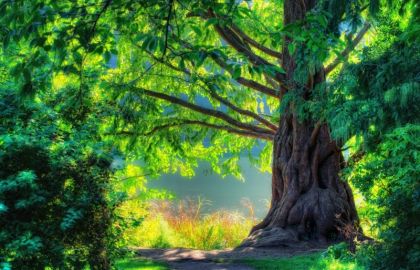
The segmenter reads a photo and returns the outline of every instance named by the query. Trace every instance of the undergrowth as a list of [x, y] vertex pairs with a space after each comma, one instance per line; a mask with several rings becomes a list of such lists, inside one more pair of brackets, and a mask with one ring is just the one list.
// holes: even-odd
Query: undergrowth
[[[127, 231], [128, 245], [156, 248], [163, 248], [180, 247], [202, 249], [206, 250], [217, 249], [232, 248], [240, 244], [242, 240], [246, 237], [256, 220], [251, 214], [247, 216], [237, 212], [221, 210], [207, 214], [203, 214], [203, 208], [207, 203], [200, 199], [197, 200], [187, 199], [178, 201], [162, 200], [153, 202], [149, 205], [148, 214], [137, 228], [132, 228]], [[253, 213], [252, 205], [248, 204], [249, 212]]]

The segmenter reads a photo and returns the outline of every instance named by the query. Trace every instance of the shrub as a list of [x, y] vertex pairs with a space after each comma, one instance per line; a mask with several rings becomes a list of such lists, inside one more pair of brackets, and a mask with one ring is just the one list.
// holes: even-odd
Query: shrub
[[[19, 102], [15, 95], [2, 93], [0, 97], [0, 249], [0, 264], [3, 269], [44, 269], [49, 267], [55, 269], [84, 269], [87, 264], [93, 269], [107, 269], [111, 267], [110, 255], [113, 245], [113, 234], [111, 227], [115, 217], [111, 203], [107, 198], [111, 174], [109, 158], [101, 152], [101, 148], [90, 142], [92, 133], [87, 130], [74, 130], [57, 119], [55, 114], [40, 104], [33, 103], [29, 106]], [[66, 129], [65, 133], [59, 129]]]
[[376, 151], [368, 154], [355, 165], [351, 176], [353, 182], [365, 197], [371, 208], [371, 217], [373, 221], [373, 225], [378, 231], [378, 242], [372, 247], [373, 252], [368, 253], [372, 256], [371, 265], [372, 269], [416, 269], [420, 263], [420, 145], [420, 126], [409, 124], [403, 127], [394, 130], [384, 137], [383, 142], [378, 146]]

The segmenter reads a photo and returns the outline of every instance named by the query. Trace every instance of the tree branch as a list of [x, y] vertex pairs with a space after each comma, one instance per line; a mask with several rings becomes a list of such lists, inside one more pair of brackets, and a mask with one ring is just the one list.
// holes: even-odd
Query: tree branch
[[[240, 84], [244, 86], [248, 87], [263, 93], [277, 98], [279, 97], [279, 91], [276, 90], [271, 88], [252, 80], [247, 79], [243, 77], [239, 77], [233, 80], [237, 81]], [[232, 74], [232, 70], [217, 56], [213, 53], [209, 55], [211, 56], [211, 57], [219, 66], [227, 71]]]
[[149, 136], [159, 131], [173, 127], [177, 127], [185, 125], [199, 125], [214, 129], [223, 130], [235, 134], [247, 137], [256, 138], [272, 141], [274, 137], [274, 135], [263, 133], [256, 132], [237, 129], [227, 125], [220, 125], [209, 123], [204, 121], [196, 120], [182, 120], [182, 122], [170, 123], [155, 127], [151, 130], [145, 133], [141, 133], [129, 131], [119, 131], [112, 135], [124, 135], [133, 136], [131, 135], [140, 136]]
[[168, 45], [168, 39], [170, 24], [170, 22], [172, 14], [173, 4], [173, 0], [169, 0], [169, 9], [167, 18], [165, 28], [165, 40], [164, 47], [162, 55], [162, 57], [164, 57], [166, 53]]
[[[243, 77], [239, 77], [233, 80], [237, 82], [242, 85], [253, 89], [274, 97], [279, 98], [280, 96], [280, 92], [274, 89], [270, 88], [255, 81]], [[233, 74], [233, 72], [229, 67], [219, 56], [214, 53], [210, 53], [210, 57], [222, 68], [227, 71], [231, 74]], [[166, 65], [174, 70], [183, 72], [189, 75], [192, 74], [187, 70], [181, 70], [180, 68], [176, 67], [169, 63], [165, 62], [160, 59], [157, 59], [154, 55], [149, 53], [150, 56], [161, 63]], [[188, 49], [192, 49], [192, 45], [186, 41], [175, 37], [180, 44], [184, 47]], [[271, 84], [276, 84], [270, 77], [266, 76], [266, 80]], [[287, 88], [284, 84], [283, 87]]]
[[113, 0], [105, 0], [102, 8], [99, 12], [97, 16], [93, 22], [93, 23], [92, 27], [90, 31], [90, 35], [89, 40], [92, 39], [95, 33], [97, 24], [100, 18], [103, 14], [108, 8], [112, 1]]
[[[274, 67], [274, 65], [261, 57], [253, 53], [251, 50], [241, 39], [233, 30], [225, 26], [222, 26], [218, 24], [215, 24], [214, 27], [217, 33], [237, 51], [242, 54], [246, 56], [251, 63], [256, 66], [269, 66]], [[274, 76], [267, 74], [273, 77], [276, 81], [284, 85], [285, 85], [285, 75], [276, 71], [274, 71]], [[218, 18], [215, 13], [211, 10], [204, 16], [201, 16], [205, 19], [214, 18]]]
[[[240, 84], [244, 86], [248, 87], [266, 94], [277, 98], [279, 97], [279, 92], [274, 89], [270, 88], [255, 81], [247, 79], [243, 77], [239, 77], [233, 80], [237, 81]], [[218, 56], [214, 53], [210, 53], [210, 57], [222, 68], [227, 71], [231, 74], [233, 73], [232, 71], [224, 61]], [[192, 45], [185, 41], [178, 38], [178, 42], [180, 42], [182, 46], [187, 47], [185, 48], [191, 49]], [[182, 71], [189, 75], [190, 75], [190, 71], [182, 70], [168, 63], [163, 63], [175, 70]]]
[[179, 105], [197, 112], [217, 118], [223, 120], [228, 123], [242, 129], [248, 130], [254, 132], [268, 134], [272, 134], [276, 133], [273, 130], [262, 128], [246, 123], [241, 122], [222, 112], [221, 111], [205, 108], [189, 102], [183, 100], [179, 98], [162, 93], [149, 90], [142, 88], [138, 87], [134, 88], [149, 96], [168, 101], [168, 102]]
[[[275, 131], [277, 130], [277, 126], [260, 116], [250, 111], [242, 109], [236, 106], [230, 102], [226, 99], [220, 96], [213, 91], [209, 90], [212, 97], [241, 114], [251, 117]], [[258, 90], [264, 93], [272, 95], [277, 98], [275, 90], [269, 88], [259, 84], [253, 81], [240, 77], [238, 82], [246, 86], [247, 85], [260, 88]], [[183, 70], [179, 68], [174, 66], [171, 64], [156, 57], [152, 54], [150, 54], [152, 58], [161, 63], [176, 71], [182, 72], [188, 75], [191, 75], [191, 72], [187, 70]]]
[[246, 42], [257, 49], [269, 55], [277, 58], [281, 58], [282, 56], [283, 55], [279, 52], [273, 50], [264, 46], [253, 39], [245, 33], [237, 26], [235, 24], [231, 24], [232, 30], [237, 34]]
[[[251, 63], [257, 67], [260, 66], [270, 66], [274, 67], [274, 65], [266, 60], [260, 57], [255, 54], [243, 43], [235, 32], [230, 29], [226, 27], [222, 27], [219, 25], [214, 25], [215, 29], [223, 39], [231, 45], [235, 49], [240, 53], [244, 55], [249, 59]], [[284, 84], [285, 80], [283, 74], [278, 72], [274, 71], [274, 75], [273, 78], [280, 83]], [[269, 76], [273, 76], [270, 73]]]
[[279, 92], [273, 89], [259, 83], [255, 81], [251, 80], [241, 77], [237, 78], [236, 81], [242, 85], [243, 85], [271, 96], [274, 97], [279, 98]]
[[366, 22], [363, 27], [352, 41], [348, 44], [346, 48], [341, 52], [340, 57], [338, 57], [330, 64], [325, 68], [325, 73], [326, 75], [332, 71], [334, 69], [341, 63], [341, 59], [343, 58], [347, 59], [347, 58], [350, 53], [358, 44], [369, 29], [371, 25], [367, 22]]
[[254, 119], [263, 124], [274, 131], [276, 131], [278, 127], [269, 121], [265, 119], [257, 114], [247, 110], [242, 109], [236, 106], [226, 99], [217, 94], [215, 91], [210, 90], [209, 92], [211, 96], [220, 102], [231, 108], [233, 110], [239, 113], [250, 117]]

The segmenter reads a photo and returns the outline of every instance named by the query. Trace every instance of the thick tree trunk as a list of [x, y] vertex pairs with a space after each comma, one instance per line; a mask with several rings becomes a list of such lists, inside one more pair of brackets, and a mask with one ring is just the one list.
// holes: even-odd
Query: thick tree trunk
[[358, 233], [358, 219], [351, 190], [348, 184], [340, 180], [339, 173], [343, 164], [343, 158], [340, 150], [336, 143], [331, 139], [327, 125], [316, 125], [306, 122], [301, 123], [292, 115], [282, 117], [280, 128], [274, 139], [272, 182], [272, 196], [271, 207], [264, 220], [253, 228], [250, 235], [241, 246], [285, 246], [296, 247], [309, 242], [318, 244], [347, 239]]
[[[359, 233], [358, 224], [358, 218], [351, 189], [347, 183], [340, 180], [339, 174], [344, 162], [340, 148], [335, 141], [331, 138], [328, 126], [324, 124], [298, 120], [292, 103], [280, 119], [279, 128], [274, 139], [272, 169], [272, 198], [270, 210], [264, 220], [253, 228], [248, 238], [243, 242], [242, 246], [283, 246], [296, 247], [310, 243], [320, 244], [352, 238]], [[288, 24], [304, 18], [306, 12], [315, 6], [316, 0], [284, 0], [284, 23]], [[282, 65], [287, 73], [287, 78], [293, 89], [293, 77], [295, 69], [295, 60], [288, 54], [287, 45], [292, 39], [286, 38], [284, 43]], [[301, 94], [305, 100], [309, 99], [310, 92], [316, 85], [325, 82], [325, 72], [321, 69], [309, 76], [305, 91]]]

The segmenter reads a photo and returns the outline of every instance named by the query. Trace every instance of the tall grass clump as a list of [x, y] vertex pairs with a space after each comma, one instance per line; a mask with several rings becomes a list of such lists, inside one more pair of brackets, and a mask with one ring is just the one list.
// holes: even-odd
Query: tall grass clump
[[[159, 248], [179, 247], [203, 249], [208, 250], [230, 248], [237, 246], [248, 234], [255, 221], [254, 216], [246, 215], [233, 211], [221, 210], [206, 214], [203, 213], [203, 208], [209, 202], [199, 199], [187, 199], [174, 201], [170, 200], [157, 200], [149, 204], [148, 214], [139, 227], [128, 230], [129, 240], [130, 245], [137, 246]], [[247, 204], [248, 210], [253, 208]]]

